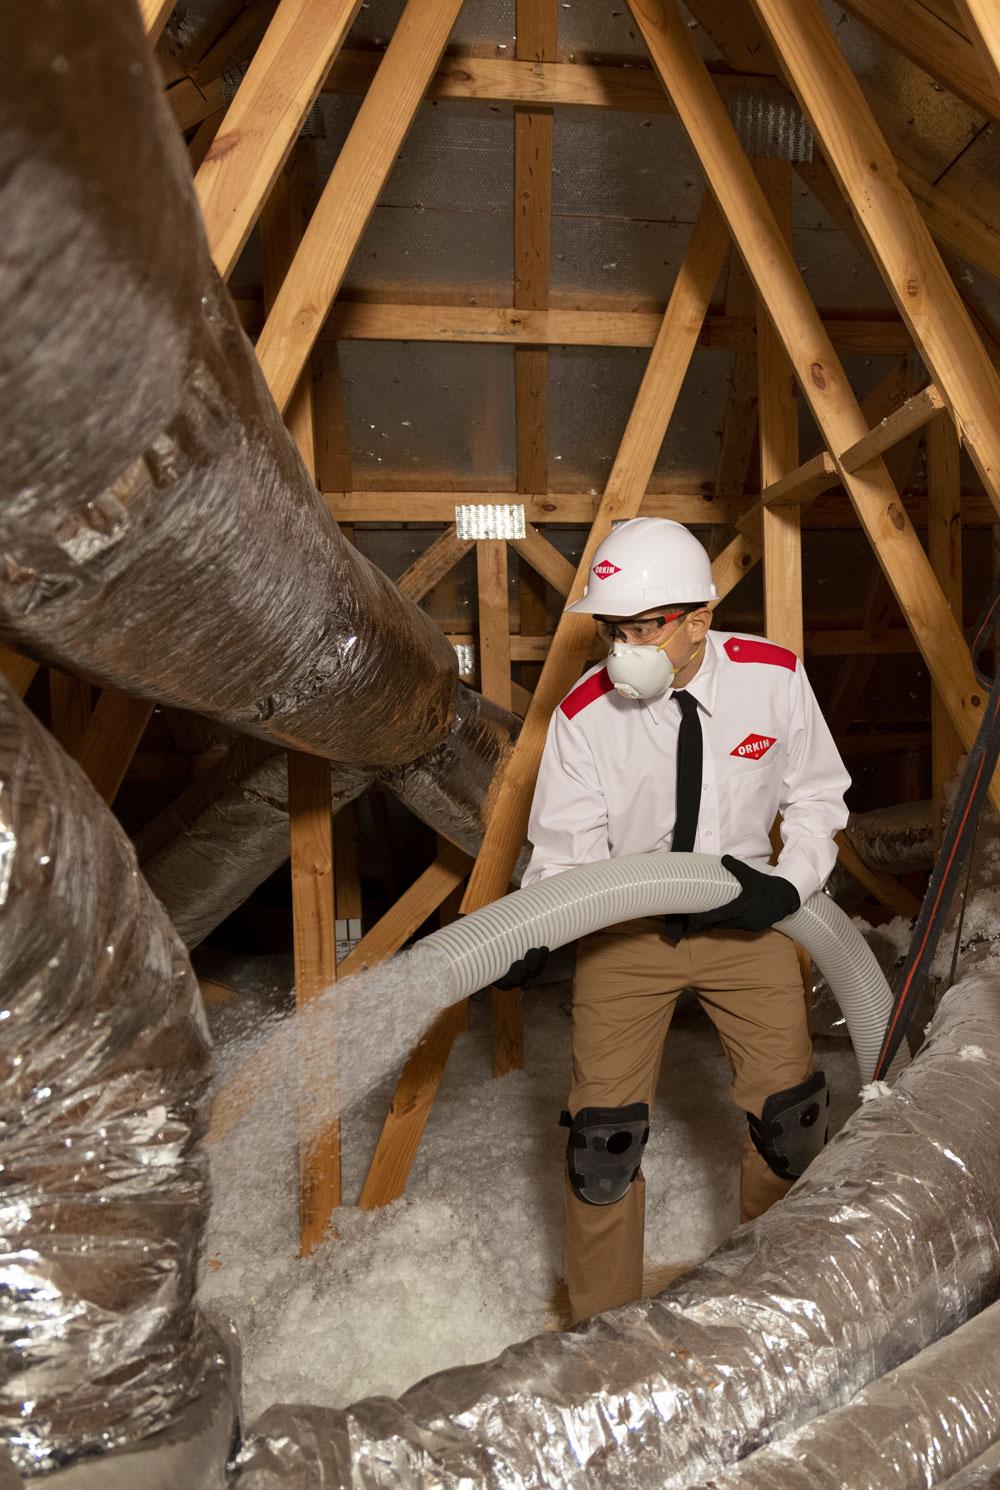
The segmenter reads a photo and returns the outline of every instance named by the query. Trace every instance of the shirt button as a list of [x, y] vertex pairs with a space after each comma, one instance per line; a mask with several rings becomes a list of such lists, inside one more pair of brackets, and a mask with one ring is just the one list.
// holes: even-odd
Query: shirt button
[[706, 838], [710, 838], [714, 836], [713, 830], [706, 830], [705, 835]]
[[707, 782], [706, 784], [703, 784], [702, 789], [703, 792], [707, 792], [709, 789]]

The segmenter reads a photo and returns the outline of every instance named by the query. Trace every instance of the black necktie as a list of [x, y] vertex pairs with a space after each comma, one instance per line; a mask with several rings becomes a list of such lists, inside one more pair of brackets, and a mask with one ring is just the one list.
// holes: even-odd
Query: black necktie
[[[684, 691], [673, 693], [673, 698], [682, 712], [677, 744], [675, 824], [672, 841], [672, 851], [681, 852], [694, 851], [702, 786], [703, 740], [696, 699]], [[686, 932], [688, 917], [683, 915], [665, 917], [666, 935], [676, 943]]]

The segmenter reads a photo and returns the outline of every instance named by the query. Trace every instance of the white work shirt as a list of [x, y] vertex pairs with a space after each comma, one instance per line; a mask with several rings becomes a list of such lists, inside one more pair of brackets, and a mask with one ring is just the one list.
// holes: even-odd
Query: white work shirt
[[[696, 698], [704, 743], [702, 784], [695, 852], [731, 855], [759, 867], [771, 860], [769, 830], [780, 811], [782, 846], [776, 870], [796, 887], [803, 902], [824, 885], [837, 857], [833, 837], [848, 821], [843, 795], [851, 782], [797, 656], [758, 637], [709, 632], [699, 670], [684, 691]], [[571, 867], [622, 855], [670, 850], [676, 814], [676, 752], [681, 713], [671, 690], [655, 700], [628, 700], [615, 692], [603, 663], [587, 672], [552, 715], [527, 830], [533, 851], [521, 884], [526, 886]]]

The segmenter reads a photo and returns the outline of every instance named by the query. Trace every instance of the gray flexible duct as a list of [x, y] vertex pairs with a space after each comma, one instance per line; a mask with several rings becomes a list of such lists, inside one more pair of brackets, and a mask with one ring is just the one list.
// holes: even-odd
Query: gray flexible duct
[[363, 768], [402, 764], [423, 756], [449, 733], [458, 681], [454, 651], [438, 626], [344, 539], [310, 478], [274, 405], [230, 299], [212, 266], [182, 142], [166, 105], [136, 4], [85, 0], [6, 0], [2, 7], [4, 78], [0, 96], [0, 211], [5, 243], [0, 305], [0, 636], [15, 647], [103, 684], [202, 714], [247, 733]]
[[[509, 895], [429, 935], [418, 945], [422, 954], [447, 963], [457, 982], [448, 984], [448, 1000], [456, 986], [455, 1000], [492, 983], [532, 946], [558, 947], [605, 926], [662, 913], [704, 911], [726, 903], [739, 892], [739, 884], [715, 856], [664, 852], [615, 858], [575, 868]], [[829, 897], [816, 893], [795, 914], [779, 923], [777, 928], [802, 944], [810, 953], [831, 986], [847, 1022], [863, 1079], [871, 1080], [893, 998], [877, 958], [852, 922]]]
[[857, 1490], [922, 1490], [946, 1477], [966, 1470], [994, 1443], [1000, 1417], [1000, 1303], [994, 1305], [864, 1389], [850, 1403], [829, 1412], [703, 1483], [699, 1490]]
[[239, 1490], [536, 1490], [680, 1490], [705, 1478], [844, 1402], [994, 1300], [1000, 1267], [1000, 1009], [996, 964], [947, 993], [919, 1055], [891, 1089], [865, 1102], [782, 1202], [757, 1221], [738, 1230], [711, 1258], [660, 1295], [601, 1315], [569, 1334], [541, 1336], [512, 1347], [496, 1360], [430, 1376], [397, 1400], [375, 1397], [340, 1410], [301, 1406], [273, 1406], [251, 1428], [240, 1462]]

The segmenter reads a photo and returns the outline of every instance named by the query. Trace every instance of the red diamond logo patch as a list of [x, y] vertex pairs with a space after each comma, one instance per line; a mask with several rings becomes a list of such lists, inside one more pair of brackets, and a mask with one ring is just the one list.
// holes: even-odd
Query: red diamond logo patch
[[755, 760], [761, 758], [776, 742], [776, 737], [768, 737], [757, 734], [750, 734], [730, 752], [733, 756]]
[[615, 565], [608, 560], [604, 560], [594, 567], [592, 572], [599, 578], [603, 580], [608, 578], [620, 572], [620, 567]]

